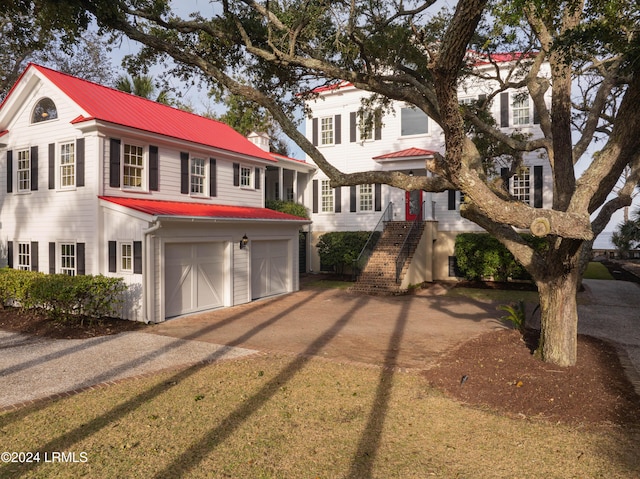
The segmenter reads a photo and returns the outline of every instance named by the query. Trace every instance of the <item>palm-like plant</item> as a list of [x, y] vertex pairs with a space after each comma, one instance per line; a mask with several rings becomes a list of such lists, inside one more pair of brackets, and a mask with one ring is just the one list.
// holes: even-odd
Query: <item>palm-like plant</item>
[[[148, 76], [142, 76], [128, 77], [123, 75], [118, 78], [115, 85], [116, 89], [148, 99], [152, 99], [156, 90], [152, 77]], [[154, 101], [168, 105], [171, 104], [171, 100], [168, 90], [164, 89], [159, 92]]]
[[612, 235], [611, 240], [620, 254], [621, 258], [627, 258], [630, 250], [638, 248], [640, 245], [640, 210], [635, 210], [633, 219], [628, 220], [620, 224], [617, 230]]

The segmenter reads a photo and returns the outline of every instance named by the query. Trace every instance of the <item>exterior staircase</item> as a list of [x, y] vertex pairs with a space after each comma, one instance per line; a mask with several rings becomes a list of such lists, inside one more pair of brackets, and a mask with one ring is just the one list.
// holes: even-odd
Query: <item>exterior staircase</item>
[[[418, 222], [411, 233], [411, 237], [407, 239], [413, 222], [399, 221], [387, 222], [384, 230], [367, 264], [354, 285], [349, 289], [353, 292], [368, 294], [387, 295], [399, 294], [405, 292], [400, 287], [403, 278], [410, 264], [424, 230], [425, 222]], [[396, 281], [396, 262], [406, 238], [408, 243], [408, 255], [402, 267], [398, 281]]]

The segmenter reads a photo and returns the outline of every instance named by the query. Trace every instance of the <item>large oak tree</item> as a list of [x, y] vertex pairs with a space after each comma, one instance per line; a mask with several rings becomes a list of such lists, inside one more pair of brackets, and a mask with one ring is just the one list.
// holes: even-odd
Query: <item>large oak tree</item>
[[[98, 22], [146, 45], [139, 59], [145, 63], [165, 56], [174, 59], [186, 81], [197, 75], [267, 109], [289, 137], [299, 145], [330, 178], [333, 187], [378, 182], [410, 190], [442, 191], [453, 187], [464, 192], [466, 200], [460, 213], [497, 237], [526, 268], [539, 288], [541, 307], [541, 355], [544, 360], [563, 366], [575, 364], [578, 320], [576, 298], [582, 259], [614, 210], [629, 204], [640, 173], [640, 73], [639, 10], [634, 0], [519, 0], [513, 1], [459, 0], [453, 12], [437, 12], [434, 1], [404, 0], [226, 0], [212, 2], [214, 15], [178, 18], [163, 0], [74, 0], [73, 5], [82, 24], [88, 11]], [[333, 167], [297, 128], [294, 114], [314, 88], [343, 79], [372, 94], [370, 107], [384, 107], [390, 99], [418, 106], [444, 129], [446, 152], [426, 166], [437, 175], [412, 178], [401, 173], [373, 171], [345, 174]], [[512, 199], [497, 180], [485, 174], [481, 152], [468, 134], [470, 128], [516, 152], [538, 152], [547, 158], [553, 178], [553, 207], [538, 209]], [[527, 90], [540, 116], [541, 137], [507, 136], [482, 114], [498, 94], [512, 88]], [[482, 74], [496, 80], [496, 87], [481, 104], [461, 108], [456, 94], [461, 79], [479, 73], [471, 67], [469, 51], [485, 54], [490, 60], [496, 52], [515, 52], [510, 71], [498, 68]], [[579, 178], [575, 173], [575, 163], [588, 153], [597, 139], [604, 141]], [[517, 233], [522, 228], [547, 239], [544, 251], [536, 250]], [[626, 182], [614, 197], [609, 196], [625, 167], [630, 167]], [[551, 72], [543, 76], [542, 64], [549, 63]]]

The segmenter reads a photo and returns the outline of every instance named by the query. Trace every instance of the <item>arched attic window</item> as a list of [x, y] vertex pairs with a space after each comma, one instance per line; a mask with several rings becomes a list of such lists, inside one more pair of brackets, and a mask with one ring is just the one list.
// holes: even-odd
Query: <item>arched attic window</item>
[[40, 99], [33, 110], [31, 122], [33, 123], [37, 123], [50, 120], [57, 119], [57, 109], [55, 104], [49, 97], [45, 97]]

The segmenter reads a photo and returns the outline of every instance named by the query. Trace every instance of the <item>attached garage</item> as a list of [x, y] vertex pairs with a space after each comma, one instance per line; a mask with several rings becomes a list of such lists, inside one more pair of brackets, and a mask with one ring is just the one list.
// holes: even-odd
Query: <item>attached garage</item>
[[166, 243], [165, 248], [165, 316], [168, 318], [184, 314], [211, 309], [223, 306], [224, 302], [225, 270], [225, 244], [221, 242], [212, 242], [208, 243]]
[[290, 290], [289, 280], [290, 276], [290, 261], [291, 255], [289, 249], [289, 240], [277, 240], [275, 241], [253, 241], [251, 245], [251, 285], [252, 299], [257, 299], [278, 294], [284, 293]]

